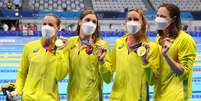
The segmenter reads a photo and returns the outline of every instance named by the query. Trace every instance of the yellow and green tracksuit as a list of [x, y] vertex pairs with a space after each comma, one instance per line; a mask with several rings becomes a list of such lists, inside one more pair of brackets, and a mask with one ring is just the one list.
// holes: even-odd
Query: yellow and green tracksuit
[[60, 50], [53, 53], [48, 52], [45, 48], [43, 48], [41, 43], [41, 39], [25, 44], [22, 55], [20, 66], [18, 69], [16, 84], [18, 93], [22, 96], [22, 100], [25, 101], [59, 101], [58, 82], [58, 80], [62, 80], [65, 76], [67, 72], [67, 68], [69, 63], [67, 56], [68, 56], [67, 52]]
[[148, 91], [147, 93], [148, 82], [152, 84], [154, 81], [153, 79], [158, 73], [159, 64], [160, 60], [159, 49], [158, 45], [152, 42], [148, 41], [150, 48], [148, 55], [148, 61], [149, 63], [147, 65], [143, 65], [143, 63], [141, 57], [137, 55], [134, 51], [128, 53], [128, 47], [126, 41], [126, 40], [128, 36], [126, 35], [116, 40], [112, 53], [112, 55], [113, 69], [115, 73], [114, 84], [112, 88], [111, 96], [110, 97], [110, 101], [147, 101], [147, 97]]
[[72, 37], [68, 42], [67, 47], [69, 54], [69, 65], [68, 72], [69, 76], [68, 89], [67, 96], [68, 94], [68, 101], [102, 101], [103, 99], [102, 90], [103, 80], [107, 83], [111, 81], [112, 77], [112, 65], [110, 57], [110, 53], [109, 46], [107, 42], [99, 38], [95, 44], [98, 45], [100, 45], [106, 48], [107, 49], [107, 53], [105, 57], [104, 62], [103, 64], [100, 64], [97, 57], [96, 56], [92, 54], [88, 55], [85, 51], [85, 49], [80, 49], [80, 47], [78, 43], [79, 39], [78, 35], [74, 37]]
[[184, 71], [185, 72], [181, 75], [176, 74], [170, 67], [166, 60], [165, 59], [162, 55], [162, 52], [161, 55], [161, 59], [160, 68], [159, 73], [160, 71], [160, 77], [156, 85], [155, 86], [155, 94], [154, 101], [187, 101], [191, 98], [192, 94], [192, 67], [195, 59], [196, 53], [196, 45], [192, 37], [185, 32], [181, 30], [182, 31], [179, 31], [178, 37], [175, 39], [174, 40], [172, 45], [169, 49], [167, 55], [168, 53], [168, 56], [181, 65]]

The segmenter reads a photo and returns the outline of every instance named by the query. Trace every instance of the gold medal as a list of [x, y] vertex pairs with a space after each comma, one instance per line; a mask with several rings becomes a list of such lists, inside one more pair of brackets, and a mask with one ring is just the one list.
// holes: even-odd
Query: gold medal
[[137, 50], [137, 54], [138, 56], [142, 56], [145, 55], [146, 51], [146, 48], [144, 46], [140, 46]]
[[97, 46], [95, 46], [93, 50], [93, 54], [99, 57], [100, 56], [102, 55], [102, 51], [101, 47]]
[[63, 47], [64, 44], [62, 40], [61, 39], [57, 39], [55, 43], [56, 47], [60, 48]]

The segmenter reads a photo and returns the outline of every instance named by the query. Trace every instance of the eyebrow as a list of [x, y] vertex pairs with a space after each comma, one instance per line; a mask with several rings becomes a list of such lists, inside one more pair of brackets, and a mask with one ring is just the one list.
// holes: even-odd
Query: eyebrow
[[141, 19], [137, 17], [132, 17], [128, 16], [127, 19], [129, 18], [134, 19]]
[[89, 19], [92, 20], [96, 20], [97, 22], [97, 19], [93, 19], [88, 17], [83, 20]]
[[156, 14], [157, 16], [164, 17], [168, 17], [162, 14]]
[[131, 18], [140, 19], [137, 17], [129, 17], [129, 16], [126, 18]]

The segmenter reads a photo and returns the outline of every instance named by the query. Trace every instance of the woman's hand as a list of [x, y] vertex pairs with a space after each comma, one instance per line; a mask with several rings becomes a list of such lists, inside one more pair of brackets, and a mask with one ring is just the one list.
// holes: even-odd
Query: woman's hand
[[93, 54], [97, 56], [99, 60], [99, 61], [102, 65], [104, 63], [104, 59], [106, 55], [107, 51], [107, 49], [102, 46], [97, 46], [92, 50], [94, 51]]
[[56, 44], [57, 49], [62, 49], [66, 46], [67, 40], [68, 39], [60, 38], [55, 41], [55, 46]]
[[172, 44], [172, 40], [169, 38], [163, 38], [165, 39], [161, 39], [160, 38], [159, 43], [162, 47], [162, 49], [161, 50], [163, 55], [166, 56], [168, 51]]
[[104, 63], [104, 59], [106, 55], [107, 51], [104, 47], [102, 50], [102, 53], [100, 57], [99, 58], [100, 63], [103, 64]]

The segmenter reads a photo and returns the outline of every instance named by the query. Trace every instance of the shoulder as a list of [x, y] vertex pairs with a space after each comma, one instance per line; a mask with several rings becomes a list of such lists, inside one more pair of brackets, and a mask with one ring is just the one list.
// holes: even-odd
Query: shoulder
[[100, 38], [99, 38], [96, 43], [99, 44], [103, 45], [107, 45], [108, 43], [108, 42]]
[[33, 51], [41, 49], [39, 48], [41, 44], [40, 41], [40, 39], [37, 40], [36, 40], [29, 42], [25, 44], [23, 50], [23, 54], [28, 54]]
[[115, 45], [118, 44], [123, 44], [125, 41], [127, 37], [127, 35], [125, 35], [115, 40]]
[[179, 33], [178, 40], [179, 41], [183, 44], [182, 45], [190, 44], [195, 45], [195, 42], [193, 38], [191, 37], [193, 36], [191, 36], [187, 33], [181, 30]]
[[151, 48], [158, 48], [158, 44], [155, 42], [149, 41], [148, 43]]
[[68, 49], [74, 48], [75, 47], [77, 42], [79, 38], [79, 36], [72, 36], [74, 37], [70, 37], [67, 42], [66, 47]]
[[181, 30], [179, 33], [179, 36], [178, 36], [180, 40], [193, 40], [192, 36], [191, 36], [186, 32]]
[[68, 45], [76, 44], [79, 38], [79, 36], [72, 36], [74, 37], [70, 37], [67, 42], [67, 46]]
[[40, 45], [40, 39], [39, 39], [37, 40], [36, 40], [29, 42], [24, 45], [24, 48], [32, 48], [36, 46]]
[[72, 36], [74, 37], [70, 37], [68, 40], [69, 42], [73, 42], [78, 40], [79, 36]]
[[150, 52], [153, 53], [155, 52], [156, 53], [160, 52], [159, 51], [159, 45], [157, 43], [150, 41], [148, 43], [150, 48]]

